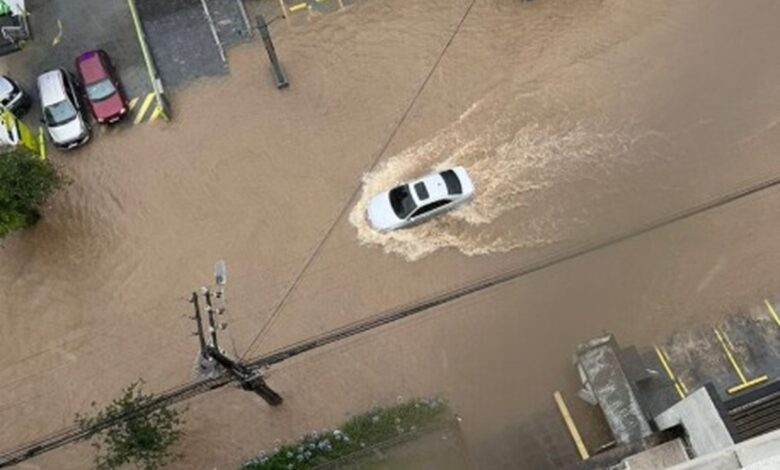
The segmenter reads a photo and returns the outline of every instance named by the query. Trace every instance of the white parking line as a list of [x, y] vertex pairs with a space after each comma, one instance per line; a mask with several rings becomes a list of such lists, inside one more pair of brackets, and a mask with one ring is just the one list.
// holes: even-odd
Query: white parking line
[[220, 56], [224, 65], [227, 62], [223, 47], [219, 38], [218, 34], [214, 25], [213, 19], [207, 5], [206, 0], [201, 0], [202, 6], [209, 26]]

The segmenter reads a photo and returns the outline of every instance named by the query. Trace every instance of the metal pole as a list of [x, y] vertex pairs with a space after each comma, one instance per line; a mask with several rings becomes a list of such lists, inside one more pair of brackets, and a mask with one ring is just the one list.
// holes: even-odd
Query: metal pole
[[219, 350], [218, 340], [217, 335], [217, 325], [214, 316], [214, 309], [212, 305], [211, 294], [210, 290], [204, 286], [203, 291], [207, 306], [208, 317], [211, 339], [211, 345], [217, 350]]
[[199, 338], [200, 347], [201, 355], [204, 359], [208, 359], [207, 346], [203, 329], [202, 324], [202, 319], [199, 304], [198, 296], [196, 292], [193, 292], [190, 301], [193, 305], [194, 310], [195, 314], [194, 318], [196, 322], [197, 328], [197, 334]]
[[276, 83], [277, 88], [283, 88], [289, 86], [289, 82], [279, 61], [269, 32], [267, 23], [262, 15], [257, 15], [256, 18], [257, 26], [266, 49], [271, 65], [272, 74]]

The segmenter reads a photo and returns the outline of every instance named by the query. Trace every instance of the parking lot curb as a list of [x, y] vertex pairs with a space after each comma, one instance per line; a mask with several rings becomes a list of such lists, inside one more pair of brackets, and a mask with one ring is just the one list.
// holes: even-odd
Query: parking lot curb
[[160, 117], [166, 121], [170, 121], [171, 117], [171, 112], [169, 104], [165, 96], [163, 84], [158, 72], [155, 64], [148, 47], [144, 30], [140, 20], [136, 5], [134, 0], [127, 0], [136, 33], [152, 86], [156, 100], [157, 110], [155, 111]]

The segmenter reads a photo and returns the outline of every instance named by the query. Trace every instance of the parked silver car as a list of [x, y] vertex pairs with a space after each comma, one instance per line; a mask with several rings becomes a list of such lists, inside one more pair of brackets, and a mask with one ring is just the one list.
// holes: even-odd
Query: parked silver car
[[83, 117], [81, 103], [74, 81], [70, 73], [62, 69], [54, 69], [39, 76], [37, 81], [43, 116], [42, 120], [45, 125], [53, 143], [61, 148], [71, 149], [86, 143], [90, 137], [90, 128]]

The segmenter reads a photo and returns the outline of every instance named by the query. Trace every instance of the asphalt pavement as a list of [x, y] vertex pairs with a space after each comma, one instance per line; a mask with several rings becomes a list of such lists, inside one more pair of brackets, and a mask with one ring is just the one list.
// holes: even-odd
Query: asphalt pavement
[[159, 72], [166, 87], [176, 87], [200, 77], [224, 75], [228, 73], [224, 52], [231, 45], [248, 40], [250, 36], [246, 18], [241, 0], [137, 0], [138, 8], [146, 35]]

